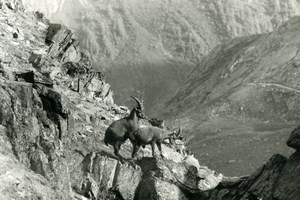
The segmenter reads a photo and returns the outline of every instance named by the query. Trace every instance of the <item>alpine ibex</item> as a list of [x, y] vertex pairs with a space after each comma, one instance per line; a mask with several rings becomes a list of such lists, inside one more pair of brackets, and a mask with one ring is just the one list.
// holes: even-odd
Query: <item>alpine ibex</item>
[[152, 156], [155, 157], [155, 144], [156, 144], [160, 152], [161, 157], [163, 158], [161, 143], [167, 143], [163, 140], [169, 139], [172, 144], [172, 141], [176, 139], [176, 132], [171, 132], [167, 130], [156, 127], [150, 126], [144, 126], [142, 127], [141, 127], [130, 135], [129, 138], [133, 146], [132, 158], [134, 158], [140, 147], [140, 146], [144, 146], [148, 144], [150, 144], [152, 149]]
[[146, 115], [145, 116], [144, 111], [143, 98], [142, 101], [141, 101], [135, 97], [131, 96], [137, 103], [137, 104], [138, 105], [133, 108], [128, 116], [120, 119], [112, 123], [107, 129], [105, 133], [104, 142], [108, 147], [108, 144], [112, 145], [114, 149], [114, 153], [119, 159], [122, 163], [124, 161], [123, 157], [119, 154], [119, 150], [121, 146], [129, 137], [129, 135], [136, 131], [139, 127], [139, 120], [140, 118], [145, 119]]

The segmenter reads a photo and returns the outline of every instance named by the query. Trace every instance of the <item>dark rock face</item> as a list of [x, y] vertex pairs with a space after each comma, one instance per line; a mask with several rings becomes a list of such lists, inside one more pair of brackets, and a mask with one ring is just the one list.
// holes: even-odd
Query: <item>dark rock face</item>
[[298, 166], [300, 165], [300, 155], [298, 151], [288, 158], [286, 158], [278, 154], [273, 156], [268, 162], [243, 181], [237, 180], [229, 182], [225, 180], [219, 184], [216, 188], [208, 192], [199, 194], [205, 199], [213, 200], [217, 199], [224, 200], [230, 199], [235, 200], [245, 199], [256, 200], [260, 199], [273, 200], [292, 200], [300, 198], [300, 190], [299, 185], [300, 183]]
[[286, 164], [282, 170], [282, 172], [277, 183], [277, 186], [274, 193], [274, 199], [282, 200], [286, 200], [299, 199], [300, 197], [300, 173], [299, 169], [300, 163], [300, 152], [298, 151], [292, 155], [287, 161]]
[[297, 150], [300, 150], [300, 127], [297, 127], [297, 128], [293, 130], [287, 142], [287, 144], [288, 146], [293, 148]]
[[239, 199], [255, 198], [258, 199], [260, 198], [265, 199], [273, 199], [273, 193], [275, 188], [277, 184], [278, 178], [281, 174], [282, 169], [284, 166], [286, 162], [286, 158], [282, 156], [277, 154], [272, 157], [265, 165], [260, 168], [239, 186], [239, 191], [238, 189], [237, 195], [234, 196], [234, 198]]

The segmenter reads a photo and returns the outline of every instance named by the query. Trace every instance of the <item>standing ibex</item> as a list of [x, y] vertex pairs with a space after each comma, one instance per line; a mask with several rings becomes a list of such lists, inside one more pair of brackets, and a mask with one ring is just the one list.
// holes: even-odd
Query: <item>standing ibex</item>
[[150, 144], [152, 149], [152, 156], [155, 157], [155, 144], [156, 144], [160, 152], [161, 157], [163, 158], [161, 143], [165, 143], [164, 140], [169, 139], [171, 143], [177, 138], [176, 132], [171, 132], [167, 130], [156, 127], [150, 126], [144, 126], [140, 128], [131, 134], [130, 134], [129, 138], [132, 143], [133, 147], [132, 158], [134, 158], [140, 147], [140, 146], [144, 146], [148, 144]]
[[144, 111], [143, 98], [142, 101], [141, 101], [135, 97], [131, 96], [137, 103], [137, 106], [135, 106], [127, 117], [120, 119], [112, 123], [107, 129], [105, 133], [104, 142], [108, 147], [108, 143], [114, 147], [114, 153], [119, 159], [122, 163], [124, 161], [122, 156], [119, 153], [120, 146], [128, 139], [129, 135], [130, 134], [136, 131], [139, 127], [139, 119], [142, 118], [146, 118]]

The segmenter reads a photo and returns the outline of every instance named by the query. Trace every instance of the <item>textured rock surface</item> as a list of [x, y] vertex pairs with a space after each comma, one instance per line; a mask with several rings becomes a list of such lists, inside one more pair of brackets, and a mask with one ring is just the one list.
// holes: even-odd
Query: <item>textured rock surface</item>
[[[58, 31], [52, 37], [48, 36], [48, 47], [45, 41], [46, 36], [49, 31], [47, 20], [30, 13], [25, 13], [19, 1], [6, 1], [2, 4], [0, 25], [1, 34], [0, 67], [1, 72], [0, 83], [1, 100], [0, 111], [1, 135], [1, 181], [1, 199], [38, 199], [42, 198], [53, 199], [68, 199], [72, 198], [71, 182], [68, 165], [72, 148], [72, 140], [79, 132], [73, 131], [81, 124], [74, 122], [80, 118], [74, 119], [76, 106], [81, 95], [89, 95], [92, 100], [102, 104], [102, 108], [94, 109], [96, 113], [100, 110], [108, 110], [109, 106], [104, 102], [110, 102], [109, 88], [104, 81], [100, 79], [96, 72], [92, 72], [87, 69], [84, 55], [77, 48], [76, 59], [67, 51], [76, 45], [73, 38]], [[71, 77], [62, 66], [71, 60], [83, 70]], [[83, 86], [79, 93], [73, 92], [69, 86], [78, 78], [92, 77], [83, 81]], [[105, 86], [104, 94], [101, 86], [89, 91], [88, 87], [90, 80], [95, 84]], [[92, 124], [98, 121], [86, 116], [82, 122], [88, 120]], [[71, 33], [66, 27], [60, 26], [61, 31]], [[86, 122], [84, 128], [90, 130]], [[65, 96], [62, 91], [69, 91]], [[59, 47], [54, 50], [54, 45]]]
[[300, 150], [300, 127], [297, 127], [297, 128], [293, 130], [287, 142], [287, 144], [288, 146], [293, 148], [297, 150]]
[[300, 187], [299, 185], [300, 181], [299, 176], [299, 172], [298, 168], [300, 163], [299, 161], [300, 157], [300, 152], [298, 151], [292, 155], [291, 156], [287, 161], [286, 164], [282, 170], [281, 175], [277, 183], [277, 186], [275, 190], [274, 198], [279, 199], [277, 200], [292, 199], [296, 199], [300, 197]]

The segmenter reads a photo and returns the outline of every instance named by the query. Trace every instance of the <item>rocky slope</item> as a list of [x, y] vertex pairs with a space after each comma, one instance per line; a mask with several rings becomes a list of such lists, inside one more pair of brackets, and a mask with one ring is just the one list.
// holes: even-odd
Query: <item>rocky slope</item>
[[[219, 170], [224, 169], [230, 175], [232, 167], [240, 167], [246, 170], [254, 169], [275, 152], [281, 152], [288, 155], [289, 150], [281, 144], [298, 121], [300, 87], [299, 82], [299, 32], [300, 18], [296, 17], [282, 24], [273, 32], [267, 34], [238, 38], [216, 48], [202, 60], [198, 67], [196, 67], [178, 93], [164, 105], [164, 116], [179, 120], [173, 124], [183, 124], [188, 136], [192, 138], [191, 143], [194, 151], [201, 154], [202, 161], [210, 166]], [[266, 152], [261, 158], [257, 156], [261, 151]], [[248, 166], [248, 160], [252, 161], [252, 166]], [[241, 175], [247, 171], [240, 171]], [[220, 159], [220, 163], [214, 162]]]
[[[1, 35], [0, 50], [0, 97], [1, 101], [0, 110], [0, 199], [100, 199], [220, 199], [237, 198], [292, 199], [299, 198], [299, 180], [295, 178], [291, 181], [291, 177], [297, 177], [299, 160], [298, 151], [288, 159], [278, 155], [273, 157], [265, 166], [249, 177], [233, 178], [226, 177], [198, 164], [196, 159], [190, 157], [188, 162], [183, 160], [182, 155], [163, 145], [164, 159], [150, 158], [150, 148], [141, 149], [137, 161], [128, 160], [125, 164], [120, 164], [112, 152], [112, 148], [103, 145], [103, 134], [108, 125], [114, 120], [127, 114], [125, 109], [114, 104], [109, 86], [105, 81], [102, 73], [93, 71], [88, 56], [81, 52], [79, 47], [70, 30], [64, 26], [57, 24], [51, 24], [38, 13], [25, 13], [21, 1], [0, 0], [0, 31]], [[293, 131], [287, 145], [299, 150], [299, 128]], [[128, 143], [122, 147], [121, 154], [128, 159], [132, 148]]]
[[[172, 199], [176, 198], [187, 199], [187, 195], [196, 193], [201, 189], [208, 189], [215, 186], [223, 177], [205, 167], [201, 167], [202, 172], [199, 176], [194, 167], [190, 168], [182, 162], [183, 156], [164, 145], [165, 160], [149, 158], [151, 151], [147, 148], [141, 150], [137, 161], [129, 161], [124, 164], [120, 164], [112, 152], [112, 148], [104, 146], [103, 141], [104, 131], [112, 121], [127, 115], [127, 110], [114, 104], [109, 86], [103, 79], [103, 73], [93, 71], [89, 57], [81, 52], [77, 42], [73, 37], [71, 31], [64, 26], [50, 23], [38, 13], [33, 14], [24, 12], [22, 4], [18, 1], [4, 1], [0, 2], [0, 30], [1, 34], [0, 51], [0, 97], [1, 101], [0, 110], [0, 178], [0, 199], [135, 199], [143, 199], [151, 197], [153, 199]], [[131, 156], [131, 144], [125, 144], [120, 152], [127, 158]]]
[[128, 103], [127, 96], [137, 89], [145, 92], [147, 106], [152, 113], [159, 112], [156, 106], [165, 99], [174, 94], [181, 85], [190, 71], [199, 61], [205, 55], [216, 46], [235, 37], [268, 32], [281, 23], [300, 13], [298, 1], [294, 0], [262, 0], [238, 0], [226, 1], [216, 0], [212, 1], [208, 0], [193, 1], [189, 0], [155, 0], [151, 1], [143, 0], [115, 0], [111, 1], [71, 0], [46, 0], [39, 2], [32, 0], [22, 0], [28, 8], [34, 10], [38, 9], [55, 21], [60, 21], [72, 29], [81, 42], [83, 47], [90, 53], [94, 64], [99, 69], [107, 68], [107, 77], [113, 89], [116, 93], [115, 98], [117, 103]]

